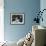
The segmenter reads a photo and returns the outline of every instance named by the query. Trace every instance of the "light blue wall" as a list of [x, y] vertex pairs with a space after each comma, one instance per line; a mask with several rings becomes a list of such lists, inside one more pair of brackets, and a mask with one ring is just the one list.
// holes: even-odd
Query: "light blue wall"
[[[25, 36], [25, 34], [27, 34], [30, 30], [31, 32], [32, 26], [33, 23], [34, 25], [33, 19], [35, 18], [33, 17], [37, 17], [36, 16], [35, 12], [39, 9], [40, 9], [40, 1], [38, 0], [4, 0], [4, 30], [5, 40], [12, 41], [16, 41]], [[24, 11], [25, 19], [25, 24], [23, 25], [11, 25], [10, 22], [10, 13], [14, 12], [18, 12], [18, 11], [23, 13]]]
[[[44, 22], [40, 21], [40, 25], [45, 26], [46, 28], [46, 10], [43, 12], [42, 18], [43, 16], [43, 21]], [[46, 0], [41, 0], [40, 3], [40, 10], [43, 11], [41, 10], [46, 9], [46, 4]]]

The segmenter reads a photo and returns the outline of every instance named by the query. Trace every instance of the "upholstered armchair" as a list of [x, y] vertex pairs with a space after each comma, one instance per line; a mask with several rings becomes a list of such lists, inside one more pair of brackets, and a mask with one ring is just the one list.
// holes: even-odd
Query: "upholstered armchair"
[[33, 46], [42, 46], [46, 45], [46, 28], [45, 28], [42, 26], [38, 25], [34, 25], [33, 27], [32, 25], [32, 33], [34, 36], [34, 41], [32, 45]]

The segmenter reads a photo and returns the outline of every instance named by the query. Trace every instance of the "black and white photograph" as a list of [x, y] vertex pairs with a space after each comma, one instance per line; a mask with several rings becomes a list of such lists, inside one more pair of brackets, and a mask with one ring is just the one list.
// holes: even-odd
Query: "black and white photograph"
[[24, 24], [24, 14], [18, 14], [14, 13], [16, 14], [11, 14], [11, 24]]

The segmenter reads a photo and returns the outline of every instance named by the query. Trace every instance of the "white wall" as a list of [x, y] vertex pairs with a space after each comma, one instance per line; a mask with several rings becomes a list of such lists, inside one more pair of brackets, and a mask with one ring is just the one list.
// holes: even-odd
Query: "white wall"
[[4, 7], [3, 9], [4, 5], [4, 1], [2, 0], [0, 0], [0, 42], [4, 41]]

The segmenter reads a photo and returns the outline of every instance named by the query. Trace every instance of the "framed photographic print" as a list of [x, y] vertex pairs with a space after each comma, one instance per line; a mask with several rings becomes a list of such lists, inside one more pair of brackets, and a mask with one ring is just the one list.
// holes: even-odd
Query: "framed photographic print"
[[24, 14], [16, 13], [11, 13], [11, 17], [10, 15], [11, 19], [10, 17], [11, 21], [10, 19], [11, 24], [24, 24]]

